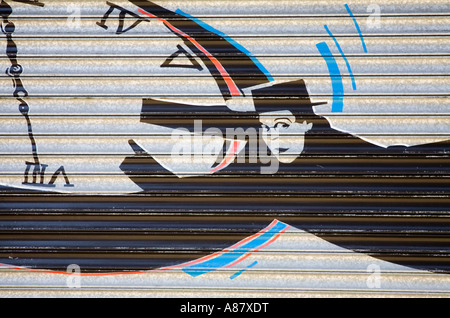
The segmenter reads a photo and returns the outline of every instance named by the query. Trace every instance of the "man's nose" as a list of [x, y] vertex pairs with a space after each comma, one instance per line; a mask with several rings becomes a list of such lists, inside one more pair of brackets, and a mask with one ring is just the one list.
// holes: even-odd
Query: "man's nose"
[[268, 132], [269, 137], [272, 139], [277, 139], [279, 138], [279, 134], [278, 130], [274, 128], [270, 128]]

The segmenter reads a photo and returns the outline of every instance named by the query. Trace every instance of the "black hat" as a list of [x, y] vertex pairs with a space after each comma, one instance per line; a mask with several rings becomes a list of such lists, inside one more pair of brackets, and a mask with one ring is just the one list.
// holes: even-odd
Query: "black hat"
[[[228, 128], [241, 128], [245, 130], [249, 128], [260, 126], [258, 113], [254, 112], [247, 112], [233, 111], [224, 105], [210, 106], [192, 105], [148, 98], [143, 100], [143, 105], [141, 115], [141, 122], [176, 129], [180, 128], [187, 129], [192, 132], [197, 131], [196, 127], [200, 129], [200, 123], [203, 131], [212, 128], [221, 130], [225, 134]], [[195, 126], [197, 120], [199, 125]]]
[[286, 110], [290, 111], [295, 115], [315, 115], [313, 108], [313, 106], [318, 105], [326, 104], [326, 102], [314, 103], [311, 102], [304, 80], [298, 80], [276, 84], [271, 86], [252, 90], [252, 91], [256, 113], [272, 112]]

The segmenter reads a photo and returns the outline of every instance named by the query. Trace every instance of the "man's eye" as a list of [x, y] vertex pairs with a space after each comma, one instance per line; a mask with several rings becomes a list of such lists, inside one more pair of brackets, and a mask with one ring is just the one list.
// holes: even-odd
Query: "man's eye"
[[266, 125], [262, 125], [262, 128], [264, 132], [269, 132], [270, 131], [270, 127]]
[[279, 124], [278, 122], [275, 126], [276, 129], [281, 129], [279, 128], [285, 129], [289, 127], [289, 124], [280, 122]]

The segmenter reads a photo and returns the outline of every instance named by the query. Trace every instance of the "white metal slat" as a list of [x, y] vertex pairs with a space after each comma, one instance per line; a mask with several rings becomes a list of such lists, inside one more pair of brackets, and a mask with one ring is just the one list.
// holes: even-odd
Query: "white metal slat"
[[[114, 37], [108, 38], [96, 38], [94, 44], [90, 38], [80, 37], [75, 39], [67, 38], [43, 38], [31, 37], [23, 39], [19, 37], [15, 41], [21, 48], [21, 58], [36, 57], [64, 57], [68, 56], [79, 57], [106, 57], [111, 58], [130, 57], [130, 48], [133, 48], [132, 57], [146, 58], [156, 56], [162, 57], [173, 52], [180, 39], [169, 37], [150, 37], [140, 38], [130, 37], [125, 34], [119, 38], [122, 45], [115, 45], [116, 41]], [[387, 56], [393, 55], [402, 57], [407, 56], [440, 55], [447, 56], [450, 49], [450, 38], [445, 35], [399, 37], [393, 36], [373, 36], [365, 38], [365, 43], [371, 50], [367, 53], [363, 52], [360, 39], [356, 34], [351, 36], [340, 36], [339, 41], [347, 56], [355, 55], [360, 57]], [[324, 37], [307, 37], [289, 36], [289, 45], [284, 45], [287, 39], [271, 36], [263, 37], [247, 37], [239, 39], [245, 47], [257, 57], [277, 57], [292, 56], [296, 57], [309, 56], [320, 56], [315, 45], [319, 42], [324, 40]], [[278, 49], [282, 46], [283, 50]]]

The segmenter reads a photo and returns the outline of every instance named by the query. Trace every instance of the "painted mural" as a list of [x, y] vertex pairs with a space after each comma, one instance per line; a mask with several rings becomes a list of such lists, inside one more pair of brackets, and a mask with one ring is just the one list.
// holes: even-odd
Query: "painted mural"
[[[448, 78], [443, 78], [442, 87], [432, 87], [426, 83], [392, 82], [357, 75], [374, 68], [390, 76], [388, 68], [364, 57], [374, 48], [363, 31], [367, 24], [353, 12], [352, 4], [342, 3], [339, 23], [312, 21], [296, 27], [294, 41], [309, 41], [303, 58], [276, 60], [272, 56], [260, 57], [274, 36], [259, 34], [258, 28], [270, 32], [269, 28], [258, 25], [247, 31], [244, 18], [224, 22], [174, 5], [173, 1], [120, 0], [96, 2], [95, 19], [83, 16], [83, 6], [72, 8], [75, 15], [51, 26], [43, 19], [34, 24], [26, 19], [26, 12], [49, 14], [60, 8], [56, 2], [1, 0], [0, 5], [4, 73], [0, 87], [2, 115], [0, 151], [1, 193], [61, 195], [61, 199], [44, 203], [60, 212], [77, 204], [87, 211], [98, 204], [88, 198], [100, 195], [115, 195], [118, 199], [104, 200], [100, 209], [169, 213], [223, 211], [217, 226], [223, 230], [246, 223], [243, 233], [212, 238], [204, 233], [191, 240], [171, 238], [163, 243], [152, 238], [139, 244], [158, 244], [169, 252], [174, 249], [217, 251], [185, 253], [182, 257], [135, 258], [125, 265], [116, 260], [106, 264], [62, 257], [48, 261], [11, 255], [4, 266], [18, 269], [45, 270], [61, 273], [75, 263], [83, 273], [138, 273], [154, 270], [180, 269], [194, 279], [222, 267], [237, 269], [229, 275], [232, 280], [260, 263], [249, 256], [271, 246], [285, 232], [295, 228], [339, 247], [402, 266], [447, 273], [450, 263], [439, 258], [430, 263], [415, 262], [413, 252], [401, 259], [371, 251], [371, 242], [358, 242], [358, 232], [370, 230], [372, 224], [363, 222], [346, 241], [328, 234], [326, 227], [343, 217], [403, 211], [413, 213], [426, 210], [441, 215], [448, 213], [448, 180], [450, 143], [448, 120], [443, 116], [449, 101], [427, 105], [427, 112], [438, 114], [424, 121], [417, 120], [424, 94], [448, 95]], [[138, 225], [148, 230], [160, 228], [175, 230], [181, 225], [170, 223], [170, 218], [155, 221], [149, 217]], [[9, 198], [0, 204], [6, 210], [37, 209], [32, 199], [17, 203]], [[83, 35], [100, 34], [106, 43], [93, 46], [73, 39]], [[184, 225], [200, 233], [209, 221], [202, 221], [201, 212], [194, 223]], [[261, 44], [252, 41], [234, 29], [241, 21], [244, 34], [254, 32]], [[92, 226], [105, 232], [114, 227], [114, 219]], [[410, 94], [417, 97], [403, 100], [389, 99], [397, 94]], [[320, 41], [310, 42], [306, 35], [320, 33]], [[319, 226], [315, 214], [331, 216]], [[126, 197], [145, 197], [135, 206]], [[26, 40], [29, 34], [41, 34], [42, 39]], [[19, 244], [4, 239], [4, 248]], [[404, 114], [400, 120], [385, 113]], [[102, 54], [119, 59], [94, 58]], [[56, 226], [57, 220], [52, 218], [47, 227]], [[265, 216], [252, 221], [252, 213]], [[422, 196], [431, 191], [435, 196], [428, 198]], [[441, 68], [450, 71], [448, 61]], [[1, 227], [15, 226], [5, 221]], [[181, 193], [188, 197], [172, 199]], [[131, 52], [141, 57], [130, 59]], [[377, 16], [369, 14], [372, 24]], [[387, 99], [374, 98], [379, 93]]]

